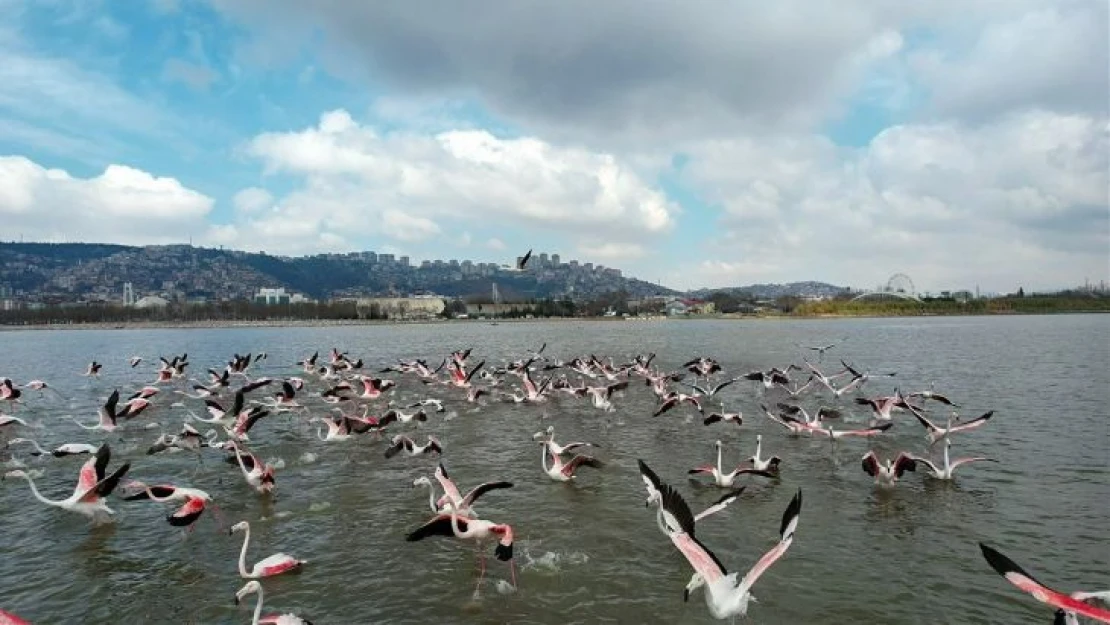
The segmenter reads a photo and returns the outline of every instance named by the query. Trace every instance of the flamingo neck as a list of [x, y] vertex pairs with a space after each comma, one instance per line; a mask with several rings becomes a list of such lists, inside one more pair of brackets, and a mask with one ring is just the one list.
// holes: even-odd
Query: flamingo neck
[[547, 444], [543, 444], [545, 445], [541, 445], [541, 463], [543, 468], [545, 472], [549, 472], [553, 469], [549, 469], [547, 458], [548, 458], [548, 448]]
[[438, 512], [438, 508], [436, 504], [435, 491], [434, 487], [430, 482], [426, 484], [429, 496], [429, 503], [431, 508], [433, 512]]
[[717, 447], [717, 458], [716, 465], [718, 474], [722, 474], [722, 449], [719, 444]]
[[458, 523], [459, 518], [454, 509], [452, 509], [451, 513], [451, 524], [453, 532], [456, 537], [463, 537], [465, 533], [460, 527]]
[[[250, 527], [248, 523], [245, 529], [244, 534], [244, 539], [239, 558], [238, 566], [240, 575], [245, 578], [248, 577], [248, 572], [245, 564], [245, 560], [250, 538]], [[262, 600], [262, 595], [260, 589], [258, 602], [259, 608], [255, 614], [256, 619], [255, 622], [257, 625], [257, 620]]]
[[946, 444], [943, 451], [944, 457], [944, 468], [946, 473], [951, 471], [951, 467], [949, 453], [949, 446]]
[[757, 447], [755, 455], [755, 458], [757, 463], [761, 462], [761, 439], [757, 439]]
[[53, 506], [62, 506], [63, 502], [48, 499], [42, 496], [32, 478], [26, 474], [21, 475], [28, 483], [34, 497], [42, 503]]
[[263, 590], [261, 584], [259, 584], [257, 595], [256, 605], [253, 614], [252, 621], [252, 625], [259, 625], [264, 599]]

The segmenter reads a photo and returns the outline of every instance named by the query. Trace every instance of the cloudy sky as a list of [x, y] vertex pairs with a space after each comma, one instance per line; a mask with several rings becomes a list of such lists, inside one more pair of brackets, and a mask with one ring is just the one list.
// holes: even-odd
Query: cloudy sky
[[424, 257], [506, 262], [529, 247], [624, 269], [629, 274], [680, 288], [814, 279], [860, 287], [875, 286], [897, 271], [911, 275], [918, 288], [1049, 289], [1110, 278], [1108, 11], [1106, 0], [794, 0], [722, 2], [642, 0], [516, 0], [512, 2], [293, 0], [0, 0], [0, 222], [3, 239], [216, 245], [286, 254], [369, 249]]

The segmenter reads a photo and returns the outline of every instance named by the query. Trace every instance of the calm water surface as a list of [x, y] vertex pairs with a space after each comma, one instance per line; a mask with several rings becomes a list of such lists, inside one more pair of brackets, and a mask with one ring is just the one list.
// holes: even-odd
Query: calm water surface
[[[1108, 414], [1110, 316], [787, 321], [555, 322], [275, 329], [0, 332], [0, 374], [22, 382], [38, 376], [60, 388], [65, 400], [31, 391], [16, 413], [46, 428], [0, 432], [2, 438], [31, 434], [45, 446], [74, 441], [110, 442], [115, 463], [131, 460], [130, 478], [195, 486], [213, 494], [228, 522], [252, 521], [251, 563], [280, 550], [311, 561], [301, 574], [266, 580], [266, 612], [293, 611], [318, 623], [712, 623], [700, 592], [686, 604], [681, 593], [692, 570], [657, 528], [635, 466], [638, 456], [684, 493], [696, 511], [720, 495], [718, 490], [689, 483], [685, 470], [712, 458], [714, 440], [724, 441], [726, 457], [737, 461], [753, 453], [755, 434], [764, 434], [764, 452], [784, 457], [781, 481], [754, 480], [735, 506], [699, 525], [699, 536], [731, 570], [745, 571], [775, 542], [781, 513], [798, 487], [805, 493], [800, 526], [790, 552], [757, 583], [749, 620], [758, 623], [1050, 623], [1052, 614], [996, 576], [979, 555], [977, 540], [995, 544], [1045, 582], [1065, 590], [1110, 588]], [[467, 404], [455, 389], [428, 389], [409, 376], [400, 376], [399, 399], [444, 396], [447, 410], [419, 428], [443, 440], [445, 464], [463, 488], [494, 479], [512, 480], [516, 488], [487, 494], [478, 505], [483, 518], [514, 525], [520, 591], [501, 595], [494, 585], [510, 571], [492, 558], [482, 597], [471, 600], [476, 567], [472, 548], [442, 538], [407, 544], [402, 537], [428, 517], [427, 491], [411, 489], [411, 481], [435, 467], [431, 458], [382, 458], [385, 443], [367, 437], [344, 443], [322, 443], [302, 417], [270, 417], [252, 429], [252, 448], [260, 457], [284, 460], [274, 501], [259, 499], [217, 452], [209, 452], [200, 471], [189, 454], [145, 456], [159, 429], [142, 428], [149, 421], [176, 432], [186, 413], [162, 396], [160, 405], [112, 435], [80, 431], [65, 415], [92, 422], [98, 404], [113, 388], [132, 389], [155, 378], [149, 361], [131, 371], [126, 358], [188, 352], [193, 374], [220, 367], [235, 352], [269, 352], [259, 370], [271, 376], [298, 375], [297, 359], [338, 345], [376, 368], [402, 357], [438, 360], [453, 348], [475, 347], [471, 362], [501, 363], [548, 342], [548, 354], [566, 359], [590, 352], [622, 360], [635, 352], [657, 352], [656, 364], [672, 369], [695, 355], [711, 355], [733, 374], [801, 361], [800, 344], [842, 339], [849, 340], [829, 353], [873, 371], [897, 370], [897, 377], [869, 382], [868, 395], [935, 386], [955, 399], [968, 417], [993, 409], [996, 415], [985, 427], [955, 438], [954, 455], [988, 455], [1002, 462], [962, 468], [954, 485], [911, 474], [892, 492], [877, 492], [857, 461], [871, 444], [881, 455], [924, 450], [923, 428], [904, 415], [884, 439], [842, 442], [833, 454], [827, 441], [789, 438], [759, 414], [758, 404], [782, 399], [742, 382], [722, 392], [726, 407], [744, 410], [744, 427], [704, 426], [682, 409], [652, 420], [653, 396], [643, 385], [632, 385], [609, 415], [562, 396], [543, 405]], [[37, 504], [22, 480], [0, 482], [0, 606], [39, 623], [249, 623], [253, 600], [233, 606], [241, 535], [228, 536], [208, 512], [186, 540], [164, 521], [167, 506], [112, 500], [117, 522], [92, 529], [82, 517]], [[584, 471], [575, 485], [551, 482], [539, 469], [539, 450], [529, 437], [546, 424], [555, 424], [558, 441], [594, 440], [608, 468]], [[16, 447], [0, 453], [44, 472], [37, 482], [47, 498], [69, 496], [81, 458], [35, 460]], [[106, 363], [100, 380], [80, 376], [88, 360]], [[851, 422], [865, 423], [867, 413], [844, 400]], [[200, 400], [186, 400], [186, 407], [201, 412]]]

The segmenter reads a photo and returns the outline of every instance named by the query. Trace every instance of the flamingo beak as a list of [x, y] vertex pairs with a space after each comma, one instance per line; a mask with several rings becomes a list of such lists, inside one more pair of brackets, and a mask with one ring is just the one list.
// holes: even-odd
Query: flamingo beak
[[690, 592], [688, 588], [684, 588], [683, 593], [683, 600], [684, 602], [688, 602]]

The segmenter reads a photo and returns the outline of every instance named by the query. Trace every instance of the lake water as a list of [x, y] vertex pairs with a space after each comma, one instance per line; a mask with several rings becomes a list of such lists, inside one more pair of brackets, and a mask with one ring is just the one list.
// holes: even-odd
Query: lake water
[[[688, 482], [685, 470], [712, 459], [717, 438], [731, 461], [750, 456], [761, 433], [765, 452], [783, 457], [781, 480], [753, 479], [739, 502], [698, 526], [699, 536], [731, 570], [747, 570], [776, 540], [781, 514], [798, 487], [805, 493], [800, 523], [792, 549], [755, 586], [750, 622], [791, 624], [892, 623], [1049, 623], [1053, 613], [1006, 583], [981, 559], [976, 542], [992, 543], [1046, 583], [1066, 591], [1110, 588], [1108, 417], [1110, 315], [773, 321], [553, 322], [290, 328], [0, 332], [0, 377], [45, 379], [60, 390], [65, 400], [31, 391], [15, 413], [49, 429], [6, 428], [3, 439], [30, 434], [45, 446], [80, 441], [111, 443], [114, 463], [132, 460], [131, 479], [193, 486], [213, 493], [227, 522], [252, 521], [249, 564], [280, 550], [310, 561], [302, 573], [265, 580], [266, 613], [293, 611], [319, 624], [400, 623], [711, 623], [701, 590], [686, 604], [681, 595], [692, 570], [657, 527], [635, 464], [641, 457], [700, 510], [721, 492]], [[439, 538], [409, 544], [403, 537], [429, 517], [427, 492], [410, 487], [414, 477], [431, 474], [434, 458], [382, 457], [386, 443], [366, 437], [343, 443], [322, 443], [302, 417], [268, 417], [251, 430], [251, 448], [263, 458], [283, 459], [272, 502], [257, 496], [217, 451], [209, 451], [198, 474], [191, 454], [145, 456], [160, 430], [142, 428], [151, 421], [176, 432], [186, 413], [161, 395], [156, 407], [112, 434], [80, 431], [65, 415], [93, 422], [98, 404], [113, 388], [132, 389], [152, 380], [157, 356], [188, 352], [193, 375], [222, 366], [234, 352], [269, 352], [256, 374], [299, 375], [298, 359], [337, 345], [376, 369], [399, 358], [423, 357], [435, 362], [455, 348], [474, 347], [470, 362], [501, 363], [548, 343], [547, 354], [565, 358], [592, 353], [622, 361], [634, 353], [657, 352], [655, 364], [672, 369], [696, 355], [714, 356], [731, 375], [801, 361], [800, 344], [848, 339], [823, 359], [831, 371], [840, 357], [871, 371], [898, 371], [897, 377], [868, 382], [868, 396], [935, 387], [958, 402], [965, 417], [996, 411], [986, 427], [954, 437], [953, 455], [988, 455], [1001, 461], [963, 467], [952, 484], [908, 474], [890, 493], [876, 490], [858, 460], [869, 447], [886, 457], [901, 450], [924, 452], [923, 428], [906, 414], [884, 438], [841, 441], [834, 454], [825, 440], [788, 438], [757, 409], [783, 397], [741, 381], [721, 393], [727, 407], [743, 409], [745, 424], [704, 426], [684, 407], [653, 419], [654, 396], [641, 384], [632, 385], [608, 415], [563, 395], [542, 405], [467, 404], [457, 389], [424, 387], [411, 375], [399, 376], [398, 398], [444, 397], [446, 410], [417, 429], [436, 434], [445, 446], [444, 463], [463, 489], [486, 480], [511, 480], [515, 488], [486, 494], [477, 506], [483, 517], [514, 526], [519, 592], [500, 595], [495, 582], [509, 577], [506, 565], [491, 558], [482, 597], [471, 600], [477, 566], [472, 547]], [[116, 523], [92, 529], [83, 517], [35, 503], [22, 480], [0, 481], [0, 606], [37, 623], [249, 623], [254, 597], [234, 606], [241, 535], [228, 536], [208, 512], [187, 539], [163, 520], [169, 506], [111, 498]], [[592, 440], [608, 466], [598, 472], [583, 468], [576, 484], [553, 483], [542, 472], [533, 432], [554, 424], [558, 441]], [[0, 451], [0, 462], [14, 456], [43, 473], [37, 484], [48, 498], [68, 497], [82, 458], [32, 459], [24, 446]], [[866, 423], [867, 410], [843, 399], [852, 424]], [[79, 375], [93, 358], [105, 363], [99, 380]], [[126, 361], [133, 353], [149, 360], [132, 371]], [[948, 414], [934, 404], [930, 414], [940, 421]], [[319, 399], [305, 398], [316, 413], [324, 411]], [[204, 405], [189, 398], [185, 406], [199, 413]], [[830, 401], [806, 396], [807, 408]]]

